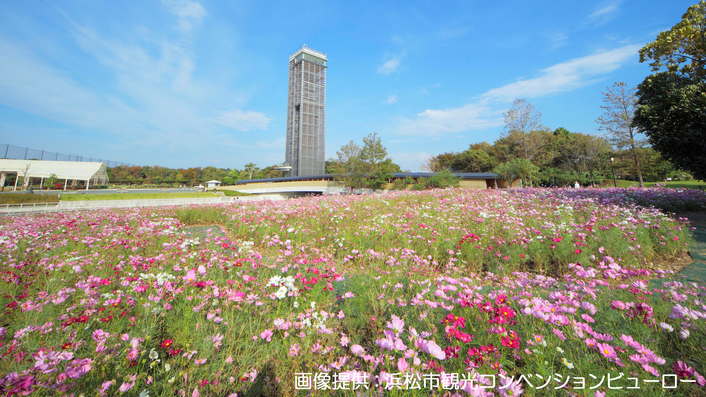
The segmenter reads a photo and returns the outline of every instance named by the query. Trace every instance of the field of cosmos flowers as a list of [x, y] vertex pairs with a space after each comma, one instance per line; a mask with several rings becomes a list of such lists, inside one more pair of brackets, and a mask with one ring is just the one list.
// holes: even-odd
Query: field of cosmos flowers
[[[669, 216], [666, 211], [706, 211], [706, 195], [698, 190], [648, 189], [614, 189], [434, 190], [380, 195], [311, 197], [287, 201], [215, 206], [102, 210], [0, 218], [0, 395], [77, 396], [271, 396], [276, 395], [601, 396], [704, 396], [706, 365], [706, 289], [673, 273], [668, 265], [685, 254], [693, 234], [685, 220]], [[204, 235], [188, 234], [193, 225], [207, 226]]]

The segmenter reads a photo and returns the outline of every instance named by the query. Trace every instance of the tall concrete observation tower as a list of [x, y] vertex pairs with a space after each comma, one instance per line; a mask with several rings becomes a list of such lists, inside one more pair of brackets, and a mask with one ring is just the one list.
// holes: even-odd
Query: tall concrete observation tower
[[285, 176], [295, 176], [318, 175], [324, 174], [325, 164], [325, 137], [326, 81], [327, 56], [304, 45], [289, 56], [287, 125], [285, 165], [291, 166], [291, 170], [286, 172]]

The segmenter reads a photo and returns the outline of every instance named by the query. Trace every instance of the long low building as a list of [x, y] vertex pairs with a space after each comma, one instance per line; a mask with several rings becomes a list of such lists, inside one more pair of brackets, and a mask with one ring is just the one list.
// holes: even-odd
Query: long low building
[[85, 184], [86, 190], [91, 185], [95, 186], [99, 184], [104, 185], [108, 184], [108, 178], [105, 163], [101, 162], [82, 162], [60, 161], [26, 160], [0, 159], [0, 187], [4, 186], [7, 174], [16, 174], [15, 183], [13, 189], [16, 190], [19, 177], [23, 177], [23, 188], [27, 187], [31, 178], [39, 178], [42, 185], [44, 179], [49, 178], [53, 175], [59, 180], [64, 182], [64, 190], [70, 181], [80, 181]]
[[[248, 180], [237, 181], [235, 186], [220, 187], [221, 189], [236, 190], [244, 193], [257, 194], [279, 194], [285, 197], [296, 197], [311, 194], [343, 194], [350, 193], [351, 189], [336, 181], [333, 174], [303, 176]], [[460, 180], [460, 188], [477, 189], [497, 188], [499, 182], [498, 175], [494, 173], [454, 173]], [[394, 173], [385, 190], [392, 189], [395, 180], [410, 178], [416, 183], [419, 179], [433, 177], [435, 173]]]

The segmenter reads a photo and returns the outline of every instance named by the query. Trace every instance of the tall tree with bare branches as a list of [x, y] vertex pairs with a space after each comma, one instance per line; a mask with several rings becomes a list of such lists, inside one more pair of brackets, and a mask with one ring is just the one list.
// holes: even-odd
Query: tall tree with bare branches
[[515, 155], [528, 160], [532, 160], [548, 143], [544, 127], [541, 122], [541, 112], [532, 105], [523, 99], [515, 99], [511, 108], [503, 115], [505, 123], [505, 129], [501, 139], [519, 149], [515, 151]]
[[634, 127], [632, 122], [635, 114], [637, 98], [636, 97], [636, 89], [628, 87], [624, 82], [615, 82], [612, 88], [608, 87], [606, 92], [603, 93], [603, 114], [596, 120], [599, 125], [599, 130], [607, 131], [609, 141], [619, 150], [629, 148], [632, 152], [640, 187], [644, 187], [644, 183], [642, 173], [642, 169], [639, 159], [639, 149], [644, 146], [645, 141], [637, 138], [643, 133], [636, 127]]

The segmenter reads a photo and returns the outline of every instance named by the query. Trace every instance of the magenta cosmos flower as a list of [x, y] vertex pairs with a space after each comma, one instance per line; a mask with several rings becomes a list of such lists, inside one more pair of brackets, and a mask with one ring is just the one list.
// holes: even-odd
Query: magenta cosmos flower
[[613, 347], [608, 344], [604, 343], [597, 343], [597, 346], [601, 354], [605, 357], [611, 359], [617, 358], [617, 355]]

